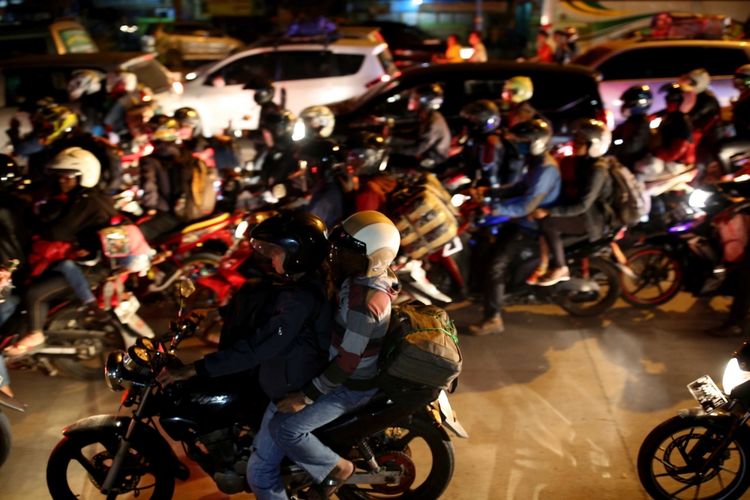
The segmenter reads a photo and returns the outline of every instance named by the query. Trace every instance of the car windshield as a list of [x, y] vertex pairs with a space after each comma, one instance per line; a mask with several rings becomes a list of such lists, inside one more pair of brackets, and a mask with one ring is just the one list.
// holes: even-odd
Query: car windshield
[[573, 59], [570, 63], [586, 66], [592, 66], [599, 61], [609, 54], [612, 50], [606, 47], [594, 47]]

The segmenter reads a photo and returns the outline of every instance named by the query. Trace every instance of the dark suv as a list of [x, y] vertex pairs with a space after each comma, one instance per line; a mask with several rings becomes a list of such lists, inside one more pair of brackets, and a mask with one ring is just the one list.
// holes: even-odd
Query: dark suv
[[578, 118], [595, 118], [607, 121], [599, 92], [596, 75], [593, 70], [579, 66], [507, 62], [487, 63], [459, 63], [407, 69], [399, 76], [391, 80], [374, 86], [360, 97], [330, 105], [337, 117], [336, 129], [344, 135], [349, 128], [365, 127], [371, 116], [386, 116], [394, 118], [397, 126], [416, 120], [414, 113], [407, 110], [408, 96], [412, 89], [423, 84], [436, 83], [442, 85], [445, 95], [441, 110], [455, 132], [461, 127], [459, 115], [461, 109], [465, 104], [478, 99], [499, 100], [505, 80], [514, 76], [528, 76], [533, 81], [534, 93], [531, 103], [552, 122], [555, 132], [555, 144], [569, 140], [570, 124]]

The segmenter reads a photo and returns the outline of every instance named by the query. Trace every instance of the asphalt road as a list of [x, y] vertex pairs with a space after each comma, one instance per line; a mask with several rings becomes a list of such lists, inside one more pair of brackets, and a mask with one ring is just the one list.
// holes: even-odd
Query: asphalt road
[[[456, 470], [450, 486], [443, 498], [454, 500], [502, 499], [645, 499], [634, 466], [639, 445], [649, 430], [681, 408], [693, 405], [685, 385], [705, 373], [720, 380], [724, 365], [741, 339], [715, 339], [701, 331], [721, 322], [728, 301], [716, 299], [709, 305], [681, 295], [672, 303], [654, 311], [637, 311], [621, 303], [602, 318], [584, 319], [571, 318], [553, 306], [515, 307], [505, 314], [506, 333], [480, 338], [461, 336], [465, 364], [459, 388], [450, 399], [471, 439], [454, 439]], [[47, 457], [66, 425], [88, 415], [117, 411], [120, 395], [108, 391], [103, 382], [86, 383], [34, 372], [12, 372], [13, 386], [18, 396], [30, 405], [27, 414], [10, 413], [15, 443], [8, 462], [0, 470], [0, 499], [20, 500], [49, 498], [44, 478]], [[193, 477], [179, 485], [174, 498], [182, 500], [227, 498], [194, 466]], [[478, 307], [463, 304], [451, 312], [460, 329], [478, 317]], [[200, 354], [199, 347], [185, 350], [188, 357]]]

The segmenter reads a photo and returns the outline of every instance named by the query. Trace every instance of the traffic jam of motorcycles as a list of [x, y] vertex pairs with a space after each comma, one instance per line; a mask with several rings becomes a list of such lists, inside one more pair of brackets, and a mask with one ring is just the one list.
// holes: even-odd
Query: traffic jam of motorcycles
[[[558, 2], [538, 1], [555, 22], [531, 23], [532, 2], [516, 2], [504, 39], [478, 1], [464, 31], [437, 38], [395, 17], [385, 21], [344, 19], [301, 5], [275, 33], [239, 41], [209, 22], [171, 20], [157, 16], [123, 24], [105, 46], [73, 17], [43, 24], [49, 53], [25, 53], [20, 33], [0, 60], [0, 294], [0, 497], [11, 499], [142, 498], [373, 499], [738, 499], [750, 496], [750, 251], [750, 51], [746, 4], [726, 0], [727, 15], [699, 11], [698, 2], [678, 2], [688, 13], [651, 12], [640, 2], [604, 1], [590, 8], [614, 9], [633, 26], [601, 34], [592, 22], [556, 11]], [[33, 31], [31, 24], [0, 11], [0, 35]], [[186, 17], [184, 4], [170, 15]], [[421, 13], [423, 1], [407, 7]]]

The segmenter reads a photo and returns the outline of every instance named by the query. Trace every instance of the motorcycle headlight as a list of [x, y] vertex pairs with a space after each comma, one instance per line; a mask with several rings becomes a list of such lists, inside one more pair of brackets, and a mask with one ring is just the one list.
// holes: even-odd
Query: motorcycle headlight
[[109, 389], [117, 392], [125, 389], [122, 383], [124, 379], [123, 374], [124, 369], [122, 363], [125, 353], [124, 351], [119, 350], [110, 353], [106, 361], [104, 370], [105, 374], [105, 381]]
[[722, 381], [724, 392], [728, 395], [738, 386], [750, 380], [750, 371], [742, 370], [737, 359], [733, 357], [728, 363], [725, 369]]
[[693, 191], [690, 195], [688, 199], [688, 203], [690, 207], [695, 208], [706, 208], [706, 203], [711, 194], [710, 192], [698, 189]]

